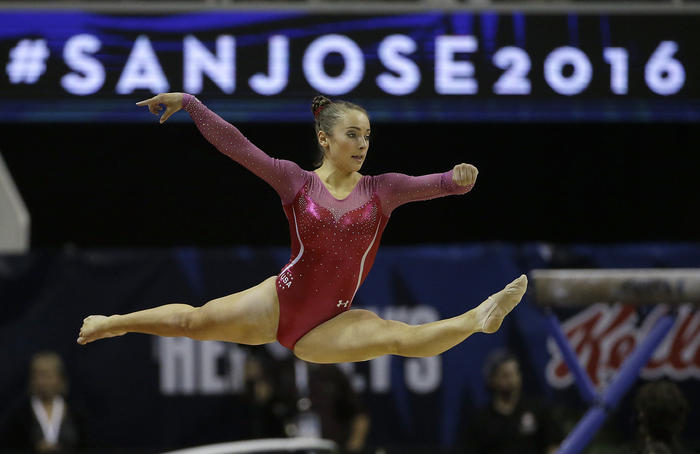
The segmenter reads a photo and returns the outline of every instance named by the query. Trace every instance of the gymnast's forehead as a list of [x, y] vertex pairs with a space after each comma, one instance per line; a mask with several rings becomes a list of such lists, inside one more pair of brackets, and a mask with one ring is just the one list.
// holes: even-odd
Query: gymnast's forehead
[[355, 109], [347, 109], [344, 114], [339, 120], [338, 125], [343, 128], [348, 129], [354, 129], [365, 133], [370, 131], [370, 124], [369, 119], [365, 113], [359, 110]]

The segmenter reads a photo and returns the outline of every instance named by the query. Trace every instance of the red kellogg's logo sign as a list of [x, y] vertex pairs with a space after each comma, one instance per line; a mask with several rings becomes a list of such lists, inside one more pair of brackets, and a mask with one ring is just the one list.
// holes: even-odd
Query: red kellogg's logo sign
[[[578, 313], [562, 323], [563, 330], [579, 361], [595, 385], [606, 384], [636, 347], [646, 336], [657, 320], [666, 313], [666, 308], [658, 305], [641, 322], [635, 306], [596, 304]], [[655, 351], [651, 359], [640, 375], [647, 380], [666, 376], [676, 380], [700, 379], [700, 311], [694, 311], [692, 305], [681, 305], [675, 323], [667, 336]], [[551, 356], [546, 368], [547, 380], [553, 387], [562, 388], [569, 386], [573, 380], [558, 348], [552, 339], [548, 337], [547, 346]]]

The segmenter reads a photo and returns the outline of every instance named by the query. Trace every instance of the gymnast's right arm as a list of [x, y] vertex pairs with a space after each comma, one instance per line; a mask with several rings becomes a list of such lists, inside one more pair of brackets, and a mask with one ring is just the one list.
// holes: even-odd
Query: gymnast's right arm
[[166, 109], [161, 118], [160, 123], [164, 122], [174, 113], [183, 108], [189, 113], [203, 136], [221, 152], [242, 165], [269, 184], [278, 192], [284, 204], [290, 203], [305, 181], [305, 172], [297, 165], [291, 161], [275, 159], [269, 156], [253, 144], [234, 126], [226, 121], [210, 110], [194, 96], [184, 93], [163, 93], [147, 100], [137, 102], [139, 106], [148, 106], [150, 112], [158, 115], [161, 109], [160, 104], [164, 105]]

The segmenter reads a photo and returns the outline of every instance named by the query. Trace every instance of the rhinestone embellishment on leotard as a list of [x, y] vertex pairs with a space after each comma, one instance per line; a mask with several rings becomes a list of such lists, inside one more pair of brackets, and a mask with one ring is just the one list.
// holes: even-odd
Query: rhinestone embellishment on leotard
[[[329, 285], [334, 286], [334, 294], [344, 303], [336, 307], [339, 312], [349, 308], [358, 284], [369, 267], [365, 267], [365, 259], [378, 234], [379, 218], [379, 201], [374, 193], [353, 208], [349, 203], [349, 209], [337, 206], [327, 206], [312, 196], [307, 183], [302, 189], [294, 202], [290, 220], [294, 223], [289, 233], [299, 242], [297, 251], [293, 253], [292, 266], [283, 270], [278, 279], [278, 287], [283, 290], [291, 287], [291, 277], [306, 270], [307, 278], [306, 283], [320, 279], [324, 281], [313, 284], [314, 288]], [[334, 203], [322, 192], [316, 197], [330, 204]], [[335, 203], [342, 203], [336, 199]]]

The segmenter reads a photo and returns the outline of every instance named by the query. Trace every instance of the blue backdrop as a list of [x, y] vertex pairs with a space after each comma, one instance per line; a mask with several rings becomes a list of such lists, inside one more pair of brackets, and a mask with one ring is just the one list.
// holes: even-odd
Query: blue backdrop
[[[12, 402], [24, 393], [29, 355], [42, 349], [58, 350], [67, 361], [73, 395], [78, 395], [95, 415], [92, 430], [96, 440], [107, 446], [171, 447], [246, 438], [245, 413], [241, 404], [240, 361], [247, 351], [231, 344], [201, 343], [184, 339], [165, 339], [133, 334], [80, 347], [74, 342], [84, 315], [122, 313], [171, 302], [185, 302], [196, 305], [249, 287], [276, 273], [289, 258], [287, 248], [234, 248], [229, 249], [109, 250], [73, 250], [34, 252], [25, 256], [0, 256], [0, 402]], [[372, 443], [452, 445], [466, 421], [461, 415], [465, 409], [484, 404], [487, 398], [482, 376], [483, 359], [494, 348], [507, 347], [515, 351], [522, 361], [527, 391], [580, 408], [580, 403], [550, 343], [542, 316], [527, 296], [495, 335], [476, 335], [439, 357], [422, 359], [381, 358], [344, 367], [365, 400], [372, 419]], [[419, 323], [454, 316], [474, 306], [515, 277], [536, 268], [565, 267], [632, 268], [700, 267], [700, 244], [585, 245], [491, 244], [444, 246], [386, 247], [380, 250], [373, 269], [353, 305], [373, 309], [384, 317]], [[578, 352], [601, 386], [616, 367], [613, 349], [618, 331], [604, 328], [615, 318], [635, 340], [644, 335], [645, 317], [655, 317], [658, 311], [599, 305], [575, 312], [559, 312], [568, 332], [576, 328], [582, 319], [603, 315], [597, 331]], [[668, 343], [657, 351], [654, 365], [643, 373], [645, 378], [664, 376], [677, 380], [691, 402], [700, 398], [700, 313], [685, 305]], [[689, 427], [700, 425], [700, 410], [694, 406]], [[271, 348], [272, 355], [284, 355], [285, 350]], [[589, 355], [591, 349], [600, 349], [598, 356]]]

